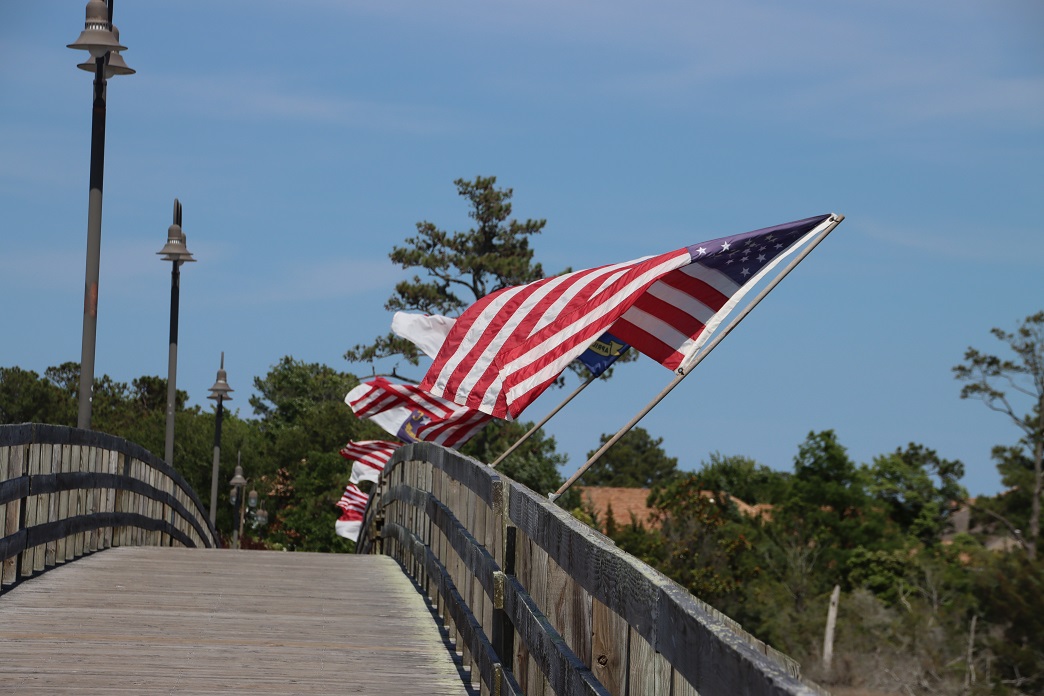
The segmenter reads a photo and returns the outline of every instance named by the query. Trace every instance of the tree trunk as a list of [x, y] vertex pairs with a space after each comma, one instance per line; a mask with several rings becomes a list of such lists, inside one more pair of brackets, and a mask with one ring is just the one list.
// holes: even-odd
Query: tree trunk
[[1038, 405], [1038, 421], [1037, 436], [1034, 450], [1034, 489], [1031, 504], [1031, 514], [1029, 522], [1029, 559], [1035, 559], [1038, 544], [1040, 521], [1040, 511], [1042, 491], [1044, 487], [1044, 473], [1042, 463], [1044, 459], [1044, 398]]
[[834, 641], [834, 636], [840, 593], [840, 585], [835, 585], [831, 595], [824, 637], [823, 647], [822, 662], [824, 671], [828, 676], [831, 672]]
[[969, 688], [976, 683], [976, 676], [974, 666], [974, 645], [977, 619], [977, 615], [973, 615], [971, 622], [966, 661], [967, 665], [965, 683], [965, 689]]

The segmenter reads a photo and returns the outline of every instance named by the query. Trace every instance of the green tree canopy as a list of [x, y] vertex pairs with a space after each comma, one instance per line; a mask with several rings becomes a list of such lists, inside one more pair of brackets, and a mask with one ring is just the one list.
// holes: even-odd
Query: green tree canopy
[[956, 505], [967, 498], [967, 492], [959, 482], [965, 472], [962, 462], [942, 459], [936, 451], [911, 442], [905, 449], [897, 449], [893, 454], [876, 457], [869, 471], [868, 492], [888, 506], [891, 519], [897, 523], [904, 532], [925, 543], [939, 542], [945, 526]]
[[[773, 510], [770, 536], [774, 541], [776, 563], [781, 573], [790, 576], [795, 587], [801, 585], [804, 589], [794, 595], [804, 597], [826, 590], [841, 579], [841, 571], [849, 554], [858, 547], [876, 548], [879, 543], [890, 536], [884, 532], [889, 524], [884, 512], [874, 507], [867, 492], [867, 475], [850, 458], [833, 430], [811, 432], [801, 445], [794, 461], [794, 472], [788, 498]], [[828, 572], [811, 573], [811, 569], [817, 565], [829, 568]]]
[[334, 522], [337, 515], [335, 505], [350, 477], [350, 465], [338, 452], [348, 440], [387, 439], [385, 432], [370, 421], [357, 419], [343, 400], [345, 394], [360, 383], [355, 376], [318, 363], [308, 363], [286, 355], [263, 376], [253, 380], [257, 394], [249, 401], [259, 419], [257, 425], [261, 439], [259, 450], [252, 455], [253, 469], [258, 476], [259, 491], [268, 499], [269, 529], [259, 531], [267, 540], [289, 550], [330, 551], [351, 549], [350, 543], [334, 534]]
[[[677, 458], [668, 456], [662, 447], [663, 438], [653, 438], [648, 431], [640, 427], [635, 427], [628, 432], [584, 473], [580, 481], [583, 485], [644, 488], [666, 483], [678, 476]], [[604, 445], [613, 436], [603, 433], [600, 438], [600, 445]], [[588, 459], [595, 454], [597, 448], [588, 453]]]
[[651, 492], [648, 503], [655, 509], [654, 517], [660, 526], [658, 533], [652, 533], [648, 554], [652, 555], [660, 569], [702, 599], [718, 607], [734, 605], [745, 584], [758, 574], [757, 560], [749, 554], [753, 547], [749, 520], [742, 519], [728, 500], [707, 491], [703, 480], [696, 474], [674, 476]]
[[[407, 238], [405, 246], [395, 246], [389, 256], [396, 265], [424, 273], [398, 283], [393, 294], [384, 306], [391, 311], [404, 310], [455, 316], [472, 303], [490, 293], [506, 287], [528, 283], [545, 277], [541, 264], [533, 262], [533, 251], [529, 245], [530, 237], [541, 232], [547, 221], [530, 219], [522, 222], [511, 218], [513, 189], [496, 187], [496, 177], [477, 177], [473, 181], [458, 178], [454, 183], [460, 196], [467, 199], [471, 208], [468, 214], [475, 222], [475, 226], [465, 231], [446, 232], [427, 220], [416, 224], [417, 236]], [[415, 366], [422, 353], [410, 342], [390, 333], [369, 344], [359, 344], [346, 352], [345, 357], [349, 362], [370, 362], [380, 358], [400, 356]]]
[[65, 425], [75, 425], [76, 417], [75, 402], [66, 391], [49, 379], [42, 378], [36, 372], [24, 370], [17, 367], [0, 367], [0, 424], [15, 424], [32, 422]]
[[785, 500], [789, 488], [791, 476], [788, 472], [776, 471], [747, 457], [741, 456], [726, 456], [714, 451], [710, 456], [709, 460], [703, 463], [697, 474], [705, 490], [724, 493], [750, 504], [761, 503], [778, 504]]

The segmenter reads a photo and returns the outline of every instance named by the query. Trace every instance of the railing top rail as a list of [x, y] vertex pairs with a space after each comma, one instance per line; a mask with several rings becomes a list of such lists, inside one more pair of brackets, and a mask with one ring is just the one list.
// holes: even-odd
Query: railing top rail
[[196, 492], [176, 469], [140, 445], [120, 437], [101, 432], [51, 424], [26, 423], [13, 425], [8, 424], [0, 425], [0, 447], [5, 447], [36, 444], [83, 446], [93, 447], [117, 452], [141, 461], [158, 471], [175, 483], [189, 498], [196, 509], [200, 513], [198, 520], [210, 535], [210, 542], [216, 546], [218, 539], [217, 531], [203, 512], [205, 508]]

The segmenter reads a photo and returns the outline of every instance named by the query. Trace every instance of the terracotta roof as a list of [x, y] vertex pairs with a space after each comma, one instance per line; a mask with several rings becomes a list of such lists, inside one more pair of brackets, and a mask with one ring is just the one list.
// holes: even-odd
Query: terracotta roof
[[604, 533], [607, 511], [611, 507], [614, 521], [619, 528], [631, 523], [632, 518], [641, 525], [647, 528], [659, 526], [652, 525], [650, 520], [652, 509], [646, 506], [650, 490], [646, 488], [604, 487], [581, 487], [581, 496], [585, 506], [593, 509], [596, 515], [599, 527]]
[[[600, 528], [604, 533], [607, 511], [611, 507], [615, 523], [619, 527], [629, 525], [633, 519], [641, 526], [652, 529], [658, 528], [659, 524], [652, 519], [653, 510], [646, 505], [650, 488], [600, 487], [579, 487], [584, 506], [594, 510]], [[752, 517], [760, 517], [770, 521], [773, 506], [769, 504], [760, 504], [750, 505], [732, 496], [731, 501], [737, 506], [740, 513]], [[713, 493], [709, 491], [701, 491], [703, 497], [712, 497]]]

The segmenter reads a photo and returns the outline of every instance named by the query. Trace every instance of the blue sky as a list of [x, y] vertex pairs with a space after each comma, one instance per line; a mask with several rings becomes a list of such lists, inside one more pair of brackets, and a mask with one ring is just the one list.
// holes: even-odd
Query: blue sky
[[[685, 468], [695, 468], [712, 452], [747, 455], [775, 468], [788, 469], [808, 431], [833, 428], [858, 463], [916, 441], [965, 463], [971, 493], [994, 493], [1002, 487], [988, 455], [993, 445], [1014, 443], [1020, 432], [980, 403], [962, 401], [950, 370], [969, 345], [998, 351], [990, 327], [1011, 328], [1044, 305], [1044, 6], [1034, 0], [946, 1], [658, 3], [586, 2], [344, 2], [333, 0], [187, 2], [116, 0], [114, 16], [134, 76], [113, 78], [109, 88], [97, 371], [121, 380], [166, 372], [170, 266], [159, 259], [175, 196], [182, 201], [188, 246], [199, 262], [183, 268], [178, 383], [194, 403], [204, 402], [222, 350], [240, 415], [249, 415], [250, 382], [285, 355], [367, 375], [370, 367], [345, 363], [344, 350], [386, 331], [391, 317], [382, 307], [401, 274], [386, 258], [425, 219], [452, 231], [470, 223], [451, 181], [489, 174], [514, 191], [515, 216], [549, 220], [533, 246], [546, 271], [596, 266], [830, 211], [848, 218], [643, 424]], [[91, 77], [75, 67], [83, 55], [65, 48], [82, 30], [85, 0], [7, 3], [0, 38], [10, 68], [1, 72], [0, 222], [0, 365], [37, 370], [79, 358], [87, 213]], [[667, 384], [672, 375], [646, 359], [622, 369], [612, 382], [592, 386], [547, 426], [576, 469], [604, 432], [614, 432]], [[532, 420], [551, 409], [565, 393], [552, 390], [525, 413]]]

